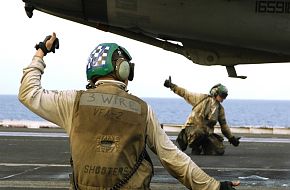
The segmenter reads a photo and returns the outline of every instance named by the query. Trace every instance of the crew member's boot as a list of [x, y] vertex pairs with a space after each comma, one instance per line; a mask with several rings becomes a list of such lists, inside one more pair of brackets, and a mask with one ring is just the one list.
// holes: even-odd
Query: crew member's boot
[[202, 151], [202, 148], [199, 146], [192, 146], [191, 154], [194, 155], [200, 155]]
[[182, 129], [178, 135], [177, 140], [176, 138], [176, 142], [177, 142], [179, 146], [182, 151], [185, 151], [188, 145], [187, 138], [185, 133], [185, 129]]

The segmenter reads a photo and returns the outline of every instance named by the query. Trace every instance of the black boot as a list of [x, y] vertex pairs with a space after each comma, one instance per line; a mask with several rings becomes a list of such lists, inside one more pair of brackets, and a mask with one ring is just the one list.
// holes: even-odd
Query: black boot
[[176, 141], [177, 142], [179, 146], [182, 151], [185, 151], [188, 145], [186, 136], [185, 131], [183, 128], [180, 133], [179, 133], [177, 138]]
[[200, 155], [202, 151], [201, 147], [196, 146], [192, 146], [192, 149], [191, 154], [194, 155]]

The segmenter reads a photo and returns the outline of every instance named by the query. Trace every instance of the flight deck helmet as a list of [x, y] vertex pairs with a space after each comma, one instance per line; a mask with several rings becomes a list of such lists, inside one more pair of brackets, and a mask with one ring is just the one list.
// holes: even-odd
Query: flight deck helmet
[[132, 58], [131, 57], [128, 51], [124, 48], [115, 43], [102, 43], [97, 46], [90, 54], [86, 68], [86, 72], [87, 78], [88, 81], [92, 81], [93, 79], [111, 74], [114, 74], [117, 78], [117, 79], [121, 81], [125, 81], [127, 79], [131, 81], [133, 80], [134, 74], [134, 63], [130, 62]]
[[210, 95], [214, 97], [216, 97], [218, 95], [224, 99], [226, 99], [226, 98], [228, 95], [228, 88], [227, 90], [226, 86], [223, 85], [219, 83], [219, 84], [214, 85], [211, 89], [210, 91]]

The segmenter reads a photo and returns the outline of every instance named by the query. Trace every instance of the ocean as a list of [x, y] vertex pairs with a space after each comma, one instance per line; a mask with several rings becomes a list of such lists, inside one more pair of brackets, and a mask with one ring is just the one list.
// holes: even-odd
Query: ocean
[[[290, 101], [284, 100], [239, 100], [227, 99], [222, 103], [225, 109], [227, 121], [230, 127], [277, 127], [290, 128]], [[181, 98], [141, 98], [144, 100], [152, 107], [161, 123], [183, 124], [191, 110], [192, 107]], [[19, 120], [38, 121], [46, 121], [30, 111], [19, 102], [16, 95], [0, 95], [0, 121], [6, 120], [21, 121]]]

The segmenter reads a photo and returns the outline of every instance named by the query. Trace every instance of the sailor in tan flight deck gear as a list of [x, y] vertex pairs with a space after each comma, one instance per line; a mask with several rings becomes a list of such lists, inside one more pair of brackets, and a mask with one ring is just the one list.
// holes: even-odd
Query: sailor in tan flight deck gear
[[88, 189], [92, 190], [107, 189], [150, 189], [150, 184], [153, 173], [153, 167], [145, 147], [148, 146], [158, 157], [160, 161], [167, 171], [189, 189], [201, 190], [232, 190], [240, 183], [226, 181], [220, 182], [209, 176], [201, 169], [185, 154], [176, 147], [161, 127], [151, 107], [139, 98], [128, 93], [126, 88], [128, 81], [133, 80], [134, 68], [130, 55], [126, 49], [114, 43], [104, 43], [99, 45], [91, 52], [86, 69], [89, 83], [86, 90], [68, 90], [64, 91], [46, 90], [41, 87], [41, 77], [46, 66], [43, 59], [47, 53], [54, 52], [58, 45], [58, 40], [54, 33], [36, 46], [37, 51], [30, 64], [24, 70], [18, 97], [21, 102], [33, 112], [63, 128], [69, 134], [73, 166], [73, 173], [71, 189]]
[[202, 153], [202, 150], [205, 155], [224, 155], [225, 149], [223, 142], [223, 137], [219, 135], [214, 133], [214, 126], [218, 123], [220, 124], [221, 130], [224, 136], [228, 138], [229, 142], [235, 146], [238, 146], [240, 137], [233, 136], [227, 124], [225, 116], [224, 108], [221, 104], [228, 94], [228, 90], [224, 85], [220, 84], [213, 86], [210, 90], [209, 94], [194, 93], [190, 92], [183, 88], [176, 85], [171, 82], [171, 78], [169, 75], [169, 79], [165, 79], [164, 86], [171, 89], [175, 93], [180, 96], [184, 98], [187, 102], [193, 106], [192, 111], [189, 115], [181, 131], [178, 136], [177, 141], [182, 151], [186, 150], [188, 144], [192, 151], [192, 155], [198, 155]]

